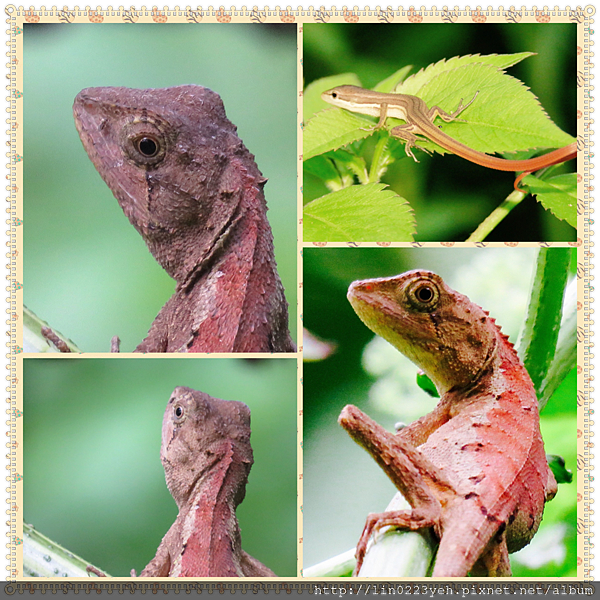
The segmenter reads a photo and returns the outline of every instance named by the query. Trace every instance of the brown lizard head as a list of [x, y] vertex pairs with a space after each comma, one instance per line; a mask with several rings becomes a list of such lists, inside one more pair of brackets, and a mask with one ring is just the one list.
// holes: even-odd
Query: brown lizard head
[[[170, 88], [149, 90], [114, 87], [84, 89], [76, 96], [73, 107], [76, 126], [83, 144], [94, 165], [114, 194], [126, 215], [144, 239], [153, 255], [168, 273], [178, 281], [182, 281], [222, 245], [239, 216], [241, 195], [245, 184], [239, 180], [247, 176], [261, 188], [264, 181], [250, 154], [236, 134], [236, 127], [227, 119], [221, 97], [208, 89], [194, 84]], [[240, 175], [239, 160], [244, 162], [246, 172]]]
[[496, 327], [490, 327], [489, 317], [483, 310], [445, 284], [439, 276], [429, 271], [415, 270], [394, 277], [374, 279], [352, 282], [348, 292], [348, 298], [358, 316], [373, 331], [388, 341], [417, 365], [431, 378], [440, 393], [471, 384], [489, 360], [496, 343]]
[[[185, 505], [191, 494], [213, 475], [213, 470], [224, 464], [233, 464], [245, 471], [245, 476], [239, 479], [245, 481], [253, 463], [253, 455], [250, 443], [250, 409], [242, 402], [216, 399], [202, 392], [180, 386], [174, 390], [167, 405], [163, 420], [162, 433], [161, 458], [164, 468], [167, 485], [179, 508]], [[241, 485], [236, 493], [235, 504], [239, 504], [244, 499], [245, 485]]]

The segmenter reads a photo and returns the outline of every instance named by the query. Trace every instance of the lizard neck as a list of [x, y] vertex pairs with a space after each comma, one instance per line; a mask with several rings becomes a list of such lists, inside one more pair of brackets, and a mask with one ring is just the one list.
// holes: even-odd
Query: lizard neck
[[289, 336], [287, 306], [282, 285], [277, 272], [274, 256], [272, 232], [266, 217], [266, 205], [262, 189], [262, 179], [251, 174], [241, 163], [235, 167], [242, 176], [243, 192], [237, 213], [233, 218], [219, 245], [215, 245], [210, 254], [178, 287], [184, 293], [194, 297], [199, 310], [195, 311], [199, 316], [194, 327], [194, 340], [187, 350], [191, 352], [217, 351], [236, 352], [293, 351], [293, 344]]
[[528, 407], [533, 412], [539, 414], [539, 407], [535, 388], [530, 376], [518, 355], [516, 350], [505, 334], [498, 330], [497, 357], [497, 365], [495, 369], [495, 380], [501, 382], [505, 389], [516, 393], [519, 403], [523, 407]]
[[241, 536], [235, 510], [244, 497], [248, 470], [247, 465], [237, 456], [231, 440], [224, 440], [221, 450], [224, 454], [205, 476], [200, 478], [192, 495], [194, 501], [185, 503], [185, 512], [180, 514], [182, 538], [181, 554], [175, 560], [170, 576], [183, 577], [243, 577], [242, 563]]
[[449, 390], [444, 395], [444, 400], [452, 406], [451, 413], [462, 412], [464, 404], [478, 403], [481, 398], [494, 403], [503, 399], [510, 398], [528, 412], [522, 415], [523, 420], [538, 413], [537, 399], [532, 381], [513, 345], [494, 323], [496, 334], [494, 344], [490, 348], [487, 356], [479, 372], [466, 387], [458, 386]]

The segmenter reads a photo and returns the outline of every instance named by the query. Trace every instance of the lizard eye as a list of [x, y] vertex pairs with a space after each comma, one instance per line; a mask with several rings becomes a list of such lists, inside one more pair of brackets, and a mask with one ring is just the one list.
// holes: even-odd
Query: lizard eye
[[121, 146], [127, 156], [138, 166], [152, 166], [157, 164], [165, 158], [169, 141], [168, 136], [165, 131], [161, 130], [161, 125], [150, 122], [145, 122], [137, 121], [125, 125], [121, 134]]
[[182, 405], [177, 405], [175, 408], [173, 413], [175, 418], [175, 421], [181, 421], [185, 415], [185, 411]]
[[421, 312], [431, 312], [437, 308], [439, 297], [439, 292], [437, 286], [429, 280], [424, 280], [420, 279], [410, 284], [406, 291], [406, 299], [411, 307]]

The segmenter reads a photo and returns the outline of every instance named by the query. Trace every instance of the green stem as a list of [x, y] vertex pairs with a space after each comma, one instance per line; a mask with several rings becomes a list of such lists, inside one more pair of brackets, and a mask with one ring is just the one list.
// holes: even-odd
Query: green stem
[[471, 242], [483, 242], [492, 230], [525, 198], [527, 194], [515, 190], [482, 222], [466, 241]]
[[[375, 535], [367, 550], [359, 577], [424, 577], [430, 575], [431, 565], [437, 546], [430, 532], [426, 531], [409, 531], [392, 528], [385, 528]], [[339, 555], [303, 570], [304, 577], [318, 578], [327, 577], [344, 577], [351, 576], [357, 562], [354, 557], [355, 548]], [[398, 491], [387, 507], [385, 511], [410, 510], [410, 506]]]
[[385, 135], [382, 135], [376, 145], [369, 173], [369, 183], [378, 183], [381, 177], [384, 173], [390, 160], [389, 154], [387, 155], [384, 154], [389, 137]]
[[530, 376], [539, 398], [542, 387], [542, 383], [546, 378], [554, 359], [562, 319], [563, 300], [572, 253], [572, 248], [540, 248], [536, 263], [536, 270], [532, 283], [528, 311], [517, 344], [518, 352]]
[[90, 563], [75, 555], [37, 531], [30, 525], [23, 523], [23, 573], [25, 577], [93, 577], [86, 569]]
[[[49, 325], [25, 306], [23, 308], [23, 348], [24, 352], [34, 352], [38, 353], [47, 352], [60, 352], [55, 346], [49, 343], [47, 339], [41, 333], [42, 328]], [[57, 331], [53, 329], [56, 336], [68, 346], [73, 353], [79, 353], [82, 351], [70, 340]]]

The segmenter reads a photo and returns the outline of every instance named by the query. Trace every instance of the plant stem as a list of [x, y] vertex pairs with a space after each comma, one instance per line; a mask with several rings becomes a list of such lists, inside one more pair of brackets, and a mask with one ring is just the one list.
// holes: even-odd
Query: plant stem
[[[572, 253], [572, 248], [540, 248], [536, 263], [536, 270], [532, 283], [528, 311], [516, 346], [519, 355], [531, 378], [539, 399], [542, 385], [553, 363], [562, 319], [563, 300]], [[570, 364], [571, 369], [575, 363]]]
[[371, 183], [378, 183], [385, 172], [390, 161], [389, 153], [385, 154], [388, 138], [386, 135], [382, 135], [376, 145], [371, 164], [368, 182]]
[[526, 196], [526, 194], [515, 190], [482, 222], [466, 241], [471, 242], [479, 242], [484, 241], [489, 234]]
[[37, 531], [30, 525], [23, 523], [23, 573], [25, 577], [93, 577], [85, 569], [90, 563], [72, 553]]

